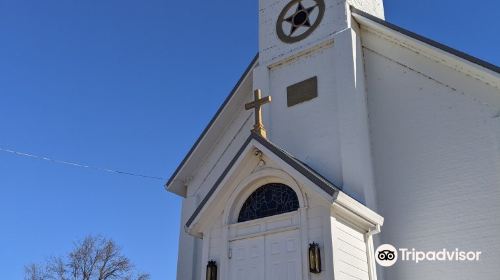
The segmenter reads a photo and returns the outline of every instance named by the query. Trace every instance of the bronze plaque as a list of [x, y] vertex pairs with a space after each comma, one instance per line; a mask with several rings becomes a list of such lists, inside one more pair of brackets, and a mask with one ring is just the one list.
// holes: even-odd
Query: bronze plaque
[[303, 81], [287, 87], [287, 106], [290, 107], [317, 97], [318, 96], [317, 89], [317, 77], [315, 76]]

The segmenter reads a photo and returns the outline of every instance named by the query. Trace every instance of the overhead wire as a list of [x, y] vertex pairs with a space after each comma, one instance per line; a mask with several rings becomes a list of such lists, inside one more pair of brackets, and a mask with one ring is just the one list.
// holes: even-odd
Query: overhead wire
[[165, 181], [166, 179], [162, 177], [146, 175], [138, 173], [129, 172], [106, 168], [98, 167], [76, 162], [62, 160], [51, 158], [44, 156], [37, 155], [4, 148], [0, 147], [0, 151], [3, 152], [8, 153], [22, 157], [26, 157], [36, 159], [42, 160], [54, 163], [62, 164], [77, 167], [96, 170], [101, 171], [123, 175], [159, 180]]

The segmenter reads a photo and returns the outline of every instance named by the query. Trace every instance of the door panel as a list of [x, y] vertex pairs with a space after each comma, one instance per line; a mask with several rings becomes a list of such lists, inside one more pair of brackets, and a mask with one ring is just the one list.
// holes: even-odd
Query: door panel
[[269, 235], [265, 237], [266, 265], [266, 280], [297, 280], [302, 278], [301, 275], [302, 268], [300, 251], [299, 246], [300, 243], [298, 230]]
[[301, 279], [302, 266], [301, 262], [299, 232], [298, 230], [290, 231], [230, 242], [232, 256], [229, 263], [230, 267], [230, 279], [255, 280], [296, 280]]
[[244, 239], [242, 240], [231, 242], [230, 247], [232, 251], [232, 257], [229, 262], [230, 266], [230, 279], [255, 280], [265, 280], [264, 271], [264, 237], [258, 237], [256, 238]]

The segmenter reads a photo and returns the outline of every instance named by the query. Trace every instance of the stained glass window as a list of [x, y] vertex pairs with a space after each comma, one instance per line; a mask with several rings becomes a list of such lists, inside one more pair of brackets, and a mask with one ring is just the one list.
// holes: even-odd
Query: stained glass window
[[289, 187], [283, 184], [277, 183], [271, 183], [262, 186], [252, 193], [243, 204], [238, 217], [238, 222], [243, 222], [251, 220], [285, 213], [294, 211], [299, 208], [299, 202], [296, 193]]

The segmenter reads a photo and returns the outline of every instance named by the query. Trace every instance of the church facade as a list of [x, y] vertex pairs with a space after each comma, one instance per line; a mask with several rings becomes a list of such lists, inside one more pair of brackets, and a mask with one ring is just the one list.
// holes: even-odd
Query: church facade
[[[500, 71], [498, 67], [393, 25], [385, 21], [382, 0], [259, 0], [259, 52], [193, 147], [166, 184], [167, 190], [183, 197], [177, 276], [178, 280], [211, 279], [273, 279], [435, 279], [439, 270], [439, 279], [498, 279], [500, 252], [500, 148]], [[375, 248], [386, 242], [400, 248], [427, 250], [455, 249], [481, 251], [480, 261], [414, 262], [400, 260], [390, 267], [377, 266]]]

